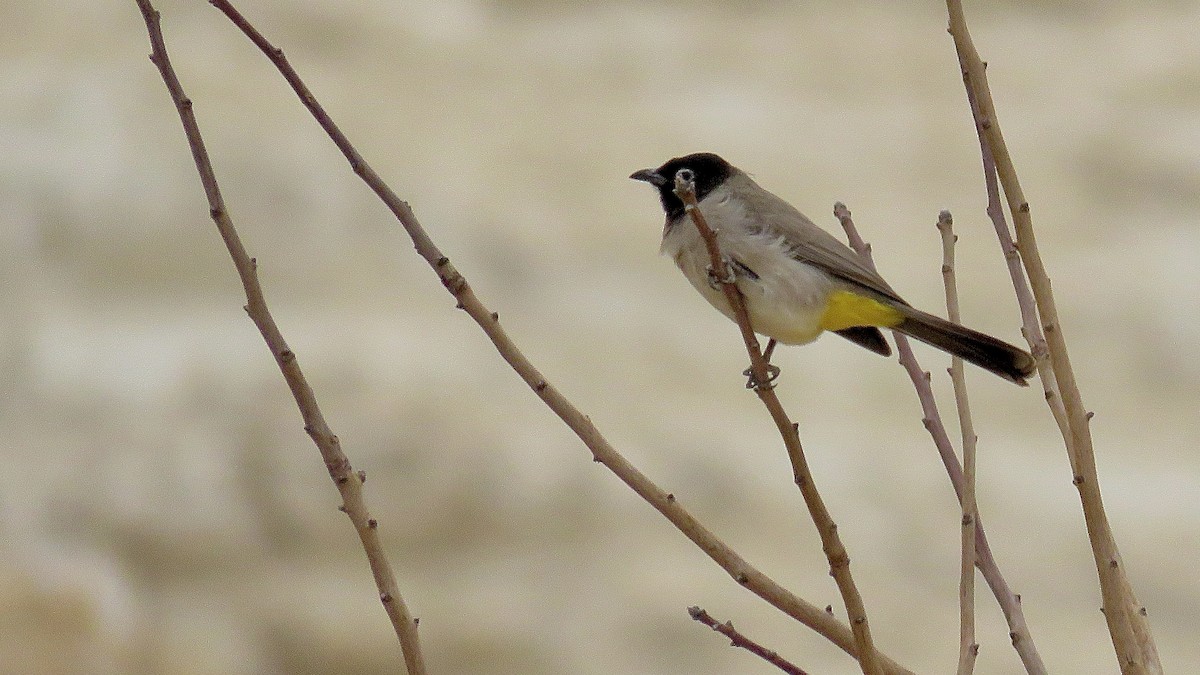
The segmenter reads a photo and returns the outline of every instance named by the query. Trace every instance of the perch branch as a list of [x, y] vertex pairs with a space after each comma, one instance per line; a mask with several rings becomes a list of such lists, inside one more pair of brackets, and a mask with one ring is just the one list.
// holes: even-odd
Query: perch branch
[[822, 541], [822, 546], [830, 566], [830, 571], [841, 593], [854, 634], [860, 666], [865, 674], [872, 675], [880, 670], [863, 601], [849, 570], [850, 560], [837, 532], [837, 527], [817, 489], [799, 439], [798, 426], [790, 420], [769, 381], [768, 366], [751, 326], [745, 303], [729, 265], [720, 251], [716, 233], [708, 225], [697, 203], [693, 181], [684, 179], [684, 170], [675, 176], [675, 193], [681, 200], [704, 241], [709, 252], [712, 269], [719, 271], [720, 283], [730, 305], [734, 310], [750, 359], [755, 391], [770, 413], [784, 441], [794, 472], [794, 477]]

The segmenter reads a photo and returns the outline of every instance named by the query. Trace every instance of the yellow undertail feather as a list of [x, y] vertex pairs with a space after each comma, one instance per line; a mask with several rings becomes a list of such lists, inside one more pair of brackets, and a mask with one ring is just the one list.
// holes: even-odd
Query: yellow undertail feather
[[831, 293], [820, 323], [821, 328], [828, 331], [837, 331], [852, 327], [872, 326], [879, 327], [892, 327], [901, 323], [905, 317], [898, 309], [871, 298], [843, 290], [836, 290]]

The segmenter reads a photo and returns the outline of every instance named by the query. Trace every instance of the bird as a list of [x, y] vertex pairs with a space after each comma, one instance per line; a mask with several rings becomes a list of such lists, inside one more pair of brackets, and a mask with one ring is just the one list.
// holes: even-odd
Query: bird
[[889, 328], [958, 357], [1018, 385], [1027, 386], [1026, 378], [1034, 372], [1036, 362], [1028, 352], [1001, 340], [912, 307], [856, 252], [814, 223], [785, 200], [758, 185], [751, 177], [716, 154], [704, 152], [673, 158], [656, 168], [636, 171], [629, 178], [646, 182], [657, 189], [666, 218], [660, 252], [672, 258], [692, 286], [715, 308], [735, 322], [735, 312], [712, 272], [709, 253], [682, 200], [674, 193], [675, 177], [680, 171], [689, 170], [700, 212], [715, 232], [719, 249], [727, 260], [755, 332], [781, 344], [796, 345], [811, 343], [827, 330], [879, 355], [890, 356], [891, 350], [880, 329]]

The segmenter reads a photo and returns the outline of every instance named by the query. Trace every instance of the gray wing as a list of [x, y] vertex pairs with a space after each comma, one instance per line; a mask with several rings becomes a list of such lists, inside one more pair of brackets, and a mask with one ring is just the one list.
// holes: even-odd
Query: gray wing
[[764, 224], [767, 233], [779, 235], [791, 244], [793, 256], [797, 259], [810, 264], [851, 285], [862, 288], [902, 304], [908, 304], [848, 246], [815, 224], [800, 212], [785, 201], [755, 184], [756, 190], [739, 191], [739, 194], [751, 194], [752, 198], [744, 200], [747, 206], [757, 217], [750, 219]]

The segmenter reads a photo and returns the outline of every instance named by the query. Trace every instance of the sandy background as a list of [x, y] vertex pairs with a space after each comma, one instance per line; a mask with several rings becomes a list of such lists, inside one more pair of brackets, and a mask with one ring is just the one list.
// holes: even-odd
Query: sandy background
[[[736, 330], [701, 301], [657, 250], [661, 216], [652, 192], [627, 174], [685, 152], [716, 150], [830, 228], [832, 202], [847, 201], [884, 274], [913, 304], [942, 311], [936, 212], [951, 208], [960, 231], [960, 285], [968, 324], [1017, 341], [1017, 312], [984, 211], [977, 148], [940, 3], [858, 3], [243, 2], [238, 5], [289, 57], [375, 168], [388, 179], [544, 373], [592, 417], [621, 451], [766, 572], [818, 605], [840, 604], [778, 441], [760, 404], [741, 387], [744, 356]], [[213, 227], [174, 111], [154, 67], [134, 2], [13, 0], [0, 6], [0, 668], [2, 673], [396, 673], [402, 661], [349, 524], [274, 364], [241, 307], [240, 287]], [[170, 52], [197, 112], [234, 218], [259, 265], [270, 303], [355, 466], [369, 472], [368, 493], [434, 673], [774, 673], [688, 618], [685, 607], [698, 603], [815, 673], [855, 672], [843, 653], [747, 594], [602, 467], [508, 370], [258, 52], [207, 2], [160, 1]], [[969, 2], [968, 13], [1029, 199], [1093, 426], [1109, 515], [1168, 669], [1184, 673], [1200, 665], [1200, 476], [1197, 450], [1200, 210], [1200, 6], [1191, 2]], [[920, 673], [952, 672], [957, 638], [958, 511], [900, 367], [830, 338], [779, 353], [781, 399], [801, 424], [811, 464], [852, 556], [880, 648]], [[1062, 673], [1115, 672], [1081, 515], [1064, 454], [1039, 393], [970, 372], [980, 444], [980, 501], [994, 548], [1052, 671]], [[980, 585], [979, 674], [1018, 672], [998, 610]], [[949, 412], [943, 357], [921, 347]]]

